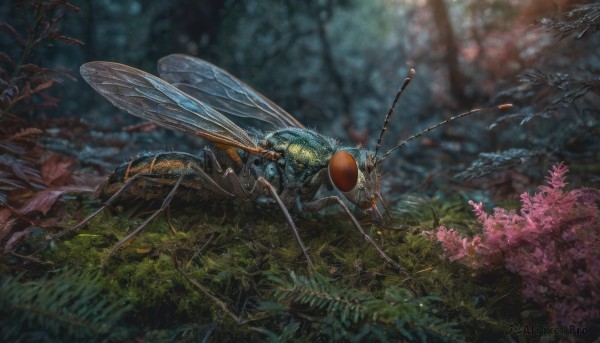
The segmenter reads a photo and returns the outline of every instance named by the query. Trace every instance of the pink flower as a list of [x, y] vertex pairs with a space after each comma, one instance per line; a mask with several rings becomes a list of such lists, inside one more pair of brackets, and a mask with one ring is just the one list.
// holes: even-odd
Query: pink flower
[[521, 195], [522, 208], [519, 213], [496, 207], [491, 215], [485, 212], [482, 203], [469, 202], [483, 227], [482, 233], [471, 238], [464, 237], [456, 230], [440, 226], [435, 234], [430, 233], [429, 237], [440, 242], [449, 260], [462, 262], [474, 269], [504, 268], [520, 276], [523, 284], [522, 294], [546, 309], [554, 322], [566, 325], [579, 324], [600, 318], [600, 261], [600, 212], [596, 203], [600, 201], [600, 190], [587, 188], [565, 191], [568, 168], [564, 163], [554, 165], [547, 178], [548, 186], [539, 186], [539, 192], [533, 195], [526, 193]]

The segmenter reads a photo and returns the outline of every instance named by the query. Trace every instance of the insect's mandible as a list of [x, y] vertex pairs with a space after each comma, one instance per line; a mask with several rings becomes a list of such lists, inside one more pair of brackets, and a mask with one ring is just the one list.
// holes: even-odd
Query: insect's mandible
[[[363, 148], [342, 146], [333, 139], [306, 128], [296, 119], [271, 101], [226, 71], [204, 60], [189, 56], [176, 54], [164, 57], [158, 62], [159, 77], [125, 65], [111, 62], [88, 62], [81, 67], [81, 75], [96, 91], [122, 110], [170, 129], [201, 137], [213, 143], [214, 148], [206, 148], [202, 154], [194, 155], [178, 152], [150, 154], [139, 157], [117, 168], [99, 188], [100, 197], [105, 201], [104, 206], [73, 228], [54, 237], [78, 230], [105, 207], [128, 198], [164, 199], [161, 208], [136, 229], [114, 246], [109, 256], [124, 243], [144, 228], [146, 224], [166, 209], [172, 199], [178, 197], [208, 199], [219, 198], [237, 198], [251, 201], [265, 196], [274, 199], [284, 215], [311, 269], [314, 264], [298, 232], [291, 213], [314, 212], [333, 206], [340, 207], [367, 242], [388, 262], [403, 273], [405, 269], [387, 255], [364, 230], [348, 206], [348, 202], [360, 211], [370, 214], [376, 224], [383, 220], [378, 204], [385, 206], [380, 190], [380, 163], [393, 151], [421, 135], [452, 120], [487, 109], [476, 109], [448, 119], [408, 138], [378, 157], [379, 148], [390, 117], [401, 94], [414, 76], [412, 68], [398, 92], [388, 113], [374, 151]], [[243, 129], [226, 116], [257, 119], [273, 126], [273, 130], [261, 136]], [[321, 196], [324, 192], [329, 191], [331, 195]], [[495, 108], [509, 108], [509, 104]]]

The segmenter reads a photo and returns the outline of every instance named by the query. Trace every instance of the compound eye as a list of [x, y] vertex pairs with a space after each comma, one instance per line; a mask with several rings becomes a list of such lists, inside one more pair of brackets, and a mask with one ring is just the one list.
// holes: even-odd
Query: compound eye
[[343, 192], [349, 192], [356, 186], [358, 179], [358, 167], [356, 161], [352, 155], [345, 151], [337, 151], [332, 157], [329, 163], [329, 175], [336, 188]]

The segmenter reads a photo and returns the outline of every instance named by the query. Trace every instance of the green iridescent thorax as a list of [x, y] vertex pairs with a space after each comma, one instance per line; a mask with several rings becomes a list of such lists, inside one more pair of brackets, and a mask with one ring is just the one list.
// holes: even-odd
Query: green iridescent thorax
[[266, 137], [266, 147], [281, 154], [283, 158], [278, 162], [283, 165], [288, 182], [293, 185], [295, 183], [301, 184], [305, 178], [310, 176], [318, 172], [327, 166], [328, 162], [335, 151], [335, 142], [311, 130], [295, 128], [287, 128], [270, 133]]

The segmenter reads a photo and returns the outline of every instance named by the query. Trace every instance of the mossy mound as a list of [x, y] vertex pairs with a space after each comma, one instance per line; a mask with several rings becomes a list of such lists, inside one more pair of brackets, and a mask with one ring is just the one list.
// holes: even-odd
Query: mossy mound
[[[238, 339], [295, 341], [308, 338], [324, 341], [344, 339], [355, 340], [476, 340], [487, 335], [505, 336], [511, 323], [518, 320], [522, 307], [517, 280], [499, 271], [481, 277], [458, 265], [440, 259], [442, 252], [438, 245], [421, 233], [441, 223], [460, 223], [467, 229], [473, 222], [467, 208], [425, 198], [404, 197], [392, 210], [394, 219], [382, 228], [367, 225], [363, 226], [386, 253], [406, 268], [408, 274], [400, 273], [381, 258], [343, 215], [335, 212], [301, 218], [297, 222], [302, 237], [316, 266], [316, 273], [311, 273], [294, 237], [276, 208], [265, 205], [259, 207], [231, 204], [216, 211], [209, 206], [195, 205], [160, 216], [135, 237], [107, 258], [114, 245], [145, 220], [148, 214], [132, 216], [132, 212], [102, 213], [70, 239], [58, 242], [38, 257], [53, 264], [37, 272], [60, 270], [59, 275], [98, 275], [94, 282], [109, 295], [104, 301], [121, 301], [128, 306], [112, 324], [129, 338], [142, 337], [150, 341], [176, 341], [208, 336], [220, 341]], [[47, 279], [24, 275], [7, 283], [33, 282], [41, 285]], [[39, 314], [25, 311], [19, 318], [25, 319]], [[81, 311], [86, 312], [88, 303], [80, 302]], [[64, 226], [75, 225], [72, 219]], [[78, 283], [76, 276], [69, 282]], [[15, 332], [11, 339], [23, 333]]]

